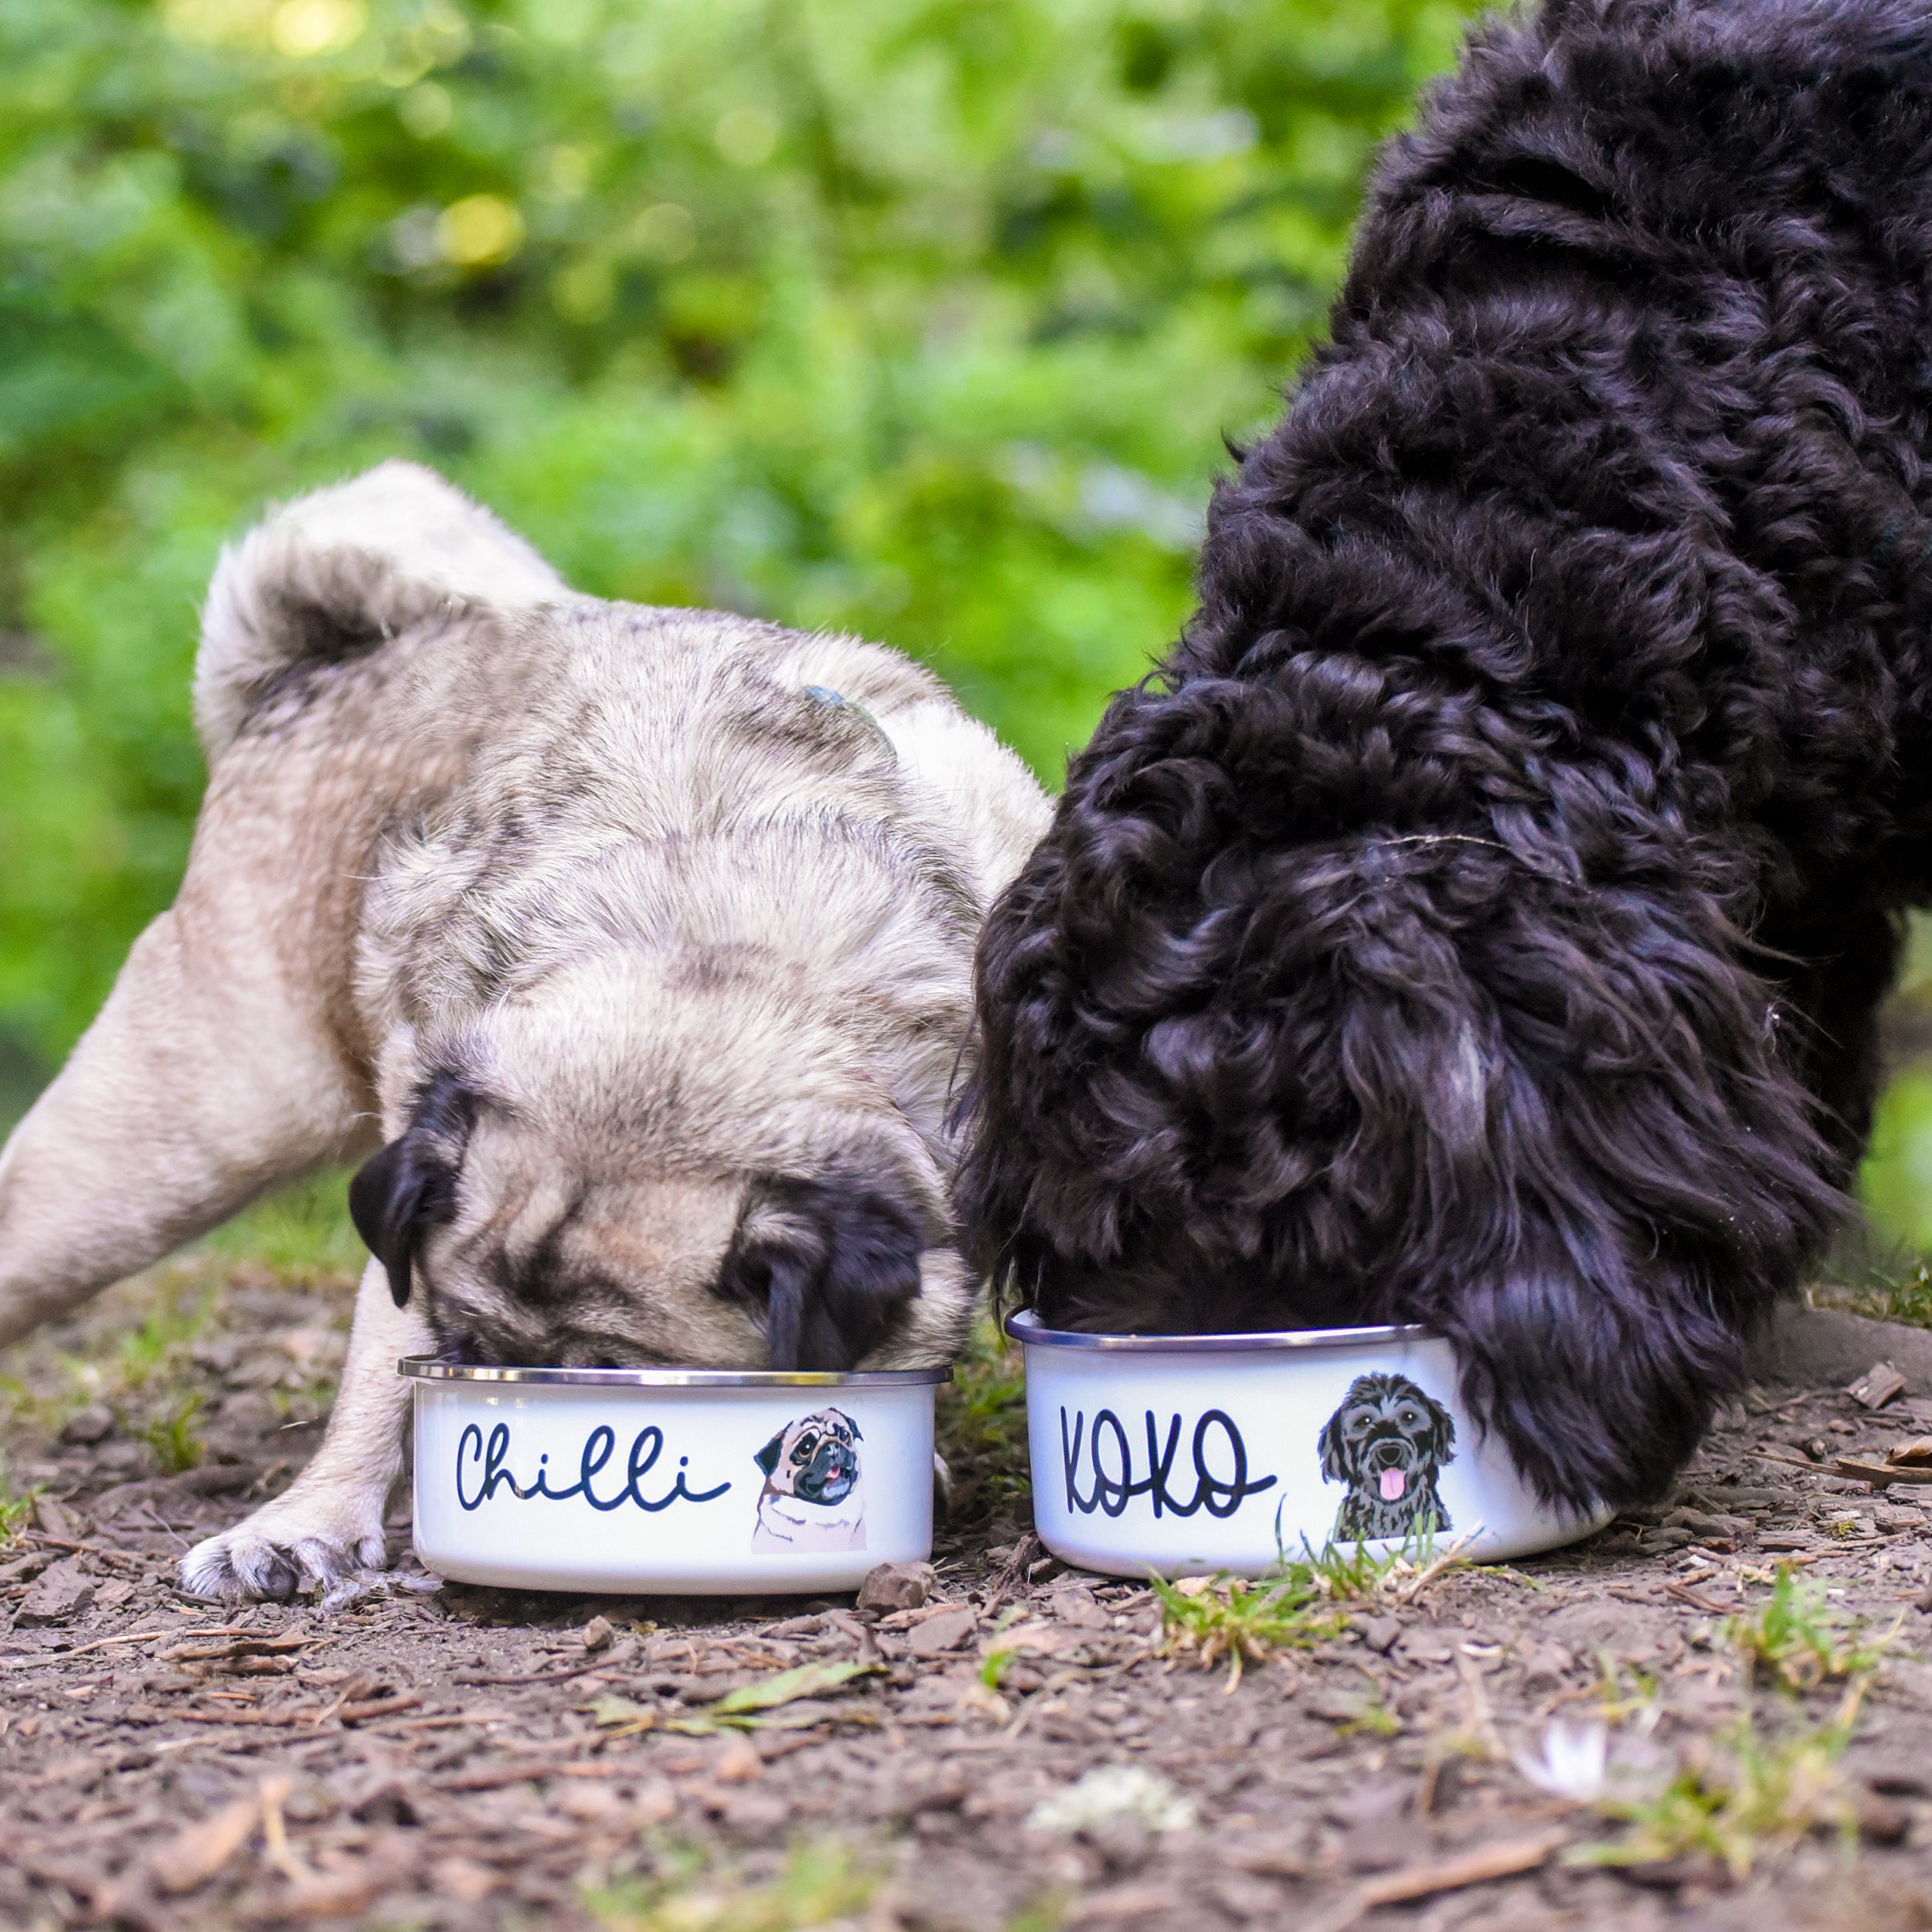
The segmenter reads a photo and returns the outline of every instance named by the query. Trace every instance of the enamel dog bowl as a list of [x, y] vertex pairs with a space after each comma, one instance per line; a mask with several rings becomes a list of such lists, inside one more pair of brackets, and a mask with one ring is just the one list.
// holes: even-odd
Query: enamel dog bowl
[[1451, 1345], [1416, 1326], [1184, 1336], [1105, 1335], [1049, 1330], [1027, 1311], [1009, 1318], [1005, 1332], [1023, 1345], [1036, 1528], [1046, 1548], [1069, 1564], [1115, 1576], [1262, 1573], [1308, 1546], [1453, 1544], [1472, 1559], [1501, 1560], [1558, 1546], [1600, 1529], [1613, 1512], [1577, 1515], [1542, 1504], [1519, 1476], [1498, 1437], [1480, 1434], [1462, 1405]]
[[931, 1551], [934, 1391], [948, 1369], [835, 1373], [607, 1369], [493, 1368], [407, 1357], [397, 1367], [413, 1383], [414, 1546], [427, 1568], [455, 1580], [513, 1587], [643, 1594], [813, 1593], [852, 1589], [879, 1563], [924, 1560]]

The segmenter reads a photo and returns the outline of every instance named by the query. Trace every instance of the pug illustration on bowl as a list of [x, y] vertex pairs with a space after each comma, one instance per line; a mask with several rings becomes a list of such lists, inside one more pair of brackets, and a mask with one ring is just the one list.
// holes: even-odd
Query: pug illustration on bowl
[[1376, 1372], [1358, 1376], [1318, 1435], [1323, 1479], [1346, 1485], [1332, 1536], [1335, 1542], [1370, 1542], [1447, 1532], [1453, 1525], [1437, 1489], [1437, 1471], [1454, 1459], [1455, 1425], [1448, 1411], [1405, 1375]]
[[754, 1551], [863, 1549], [866, 1545], [859, 1447], [862, 1434], [853, 1420], [838, 1408], [827, 1408], [796, 1420], [771, 1437], [753, 1458], [764, 1475], [750, 1546]]

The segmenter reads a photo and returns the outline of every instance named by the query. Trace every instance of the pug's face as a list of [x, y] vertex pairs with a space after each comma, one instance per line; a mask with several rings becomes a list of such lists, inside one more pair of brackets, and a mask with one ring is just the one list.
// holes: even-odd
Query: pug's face
[[505, 1366], [696, 1366], [845, 1370], [872, 1359], [910, 1362], [947, 1359], [970, 1313], [970, 1277], [948, 1244], [942, 1189], [900, 1121], [846, 1107], [817, 1106], [801, 1080], [779, 1104], [760, 1109], [756, 1066], [740, 1075], [714, 1048], [710, 1065], [666, 1067], [607, 1049], [587, 1080], [554, 1052], [515, 1056], [515, 1037], [466, 1045], [419, 1089], [403, 1131], [364, 1167], [351, 1188], [351, 1211], [399, 1301], [420, 1295], [440, 1349], [461, 1360]]
[[772, 1437], [754, 1458], [767, 1478], [767, 1488], [805, 1502], [825, 1507], [843, 1502], [859, 1481], [859, 1465], [856, 1444], [862, 1437], [856, 1423], [836, 1408], [824, 1410], [794, 1422]]

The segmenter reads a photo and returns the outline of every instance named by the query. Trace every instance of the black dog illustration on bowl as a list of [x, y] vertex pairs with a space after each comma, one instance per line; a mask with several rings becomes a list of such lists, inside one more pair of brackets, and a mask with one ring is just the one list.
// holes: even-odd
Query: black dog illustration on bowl
[[751, 1543], [752, 1549], [768, 1551], [862, 1549], [866, 1546], [858, 1443], [862, 1439], [857, 1423], [838, 1408], [828, 1408], [793, 1421], [772, 1437], [753, 1458], [765, 1475]]
[[1454, 1423], [1446, 1409], [1406, 1377], [1391, 1372], [1356, 1376], [1342, 1403], [1323, 1427], [1318, 1440], [1324, 1480], [1347, 1485], [1332, 1536], [1336, 1542], [1394, 1539], [1447, 1530], [1453, 1526], [1436, 1487], [1438, 1471], [1454, 1460]]

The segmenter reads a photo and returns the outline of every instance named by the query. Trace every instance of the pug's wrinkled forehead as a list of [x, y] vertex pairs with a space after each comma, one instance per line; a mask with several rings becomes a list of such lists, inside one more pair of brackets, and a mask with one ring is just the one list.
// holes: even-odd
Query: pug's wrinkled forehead
[[942, 1194], [887, 1116], [829, 1115], [787, 1148], [781, 1135], [732, 1131], [699, 1094], [665, 1093], [661, 1110], [668, 1131], [613, 1131], [596, 1107], [533, 1107], [503, 1092], [471, 1067], [444, 1066], [417, 1090], [403, 1130], [355, 1177], [350, 1201], [358, 1228], [386, 1269], [398, 1304], [419, 1294], [440, 1349], [466, 1360], [519, 1366], [685, 1366], [844, 1371], [863, 1363], [928, 1359], [952, 1345], [970, 1308], [970, 1283], [949, 1242]]

